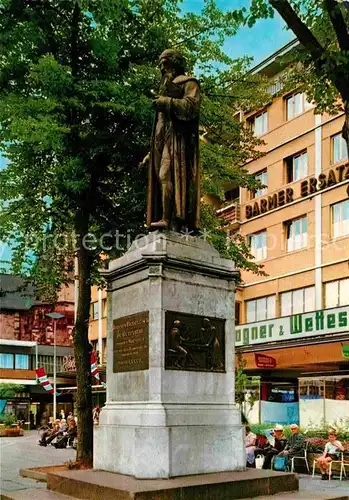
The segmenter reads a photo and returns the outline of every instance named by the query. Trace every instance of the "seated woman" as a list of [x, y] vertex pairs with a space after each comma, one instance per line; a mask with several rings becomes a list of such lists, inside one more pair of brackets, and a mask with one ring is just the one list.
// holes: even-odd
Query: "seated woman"
[[341, 452], [345, 451], [342, 445], [337, 439], [337, 435], [335, 430], [330, 429], [328, 436], [329, 441], [326, 443], [324, 451], [322, 456], [317, 459], [317, 463], [321, 472], [322, 476], [322, 480], [330, 479], [328, 473], [329, 469], [329, 465], [332, 460], [338, 460]]
[[246, 434], [245, 437], [245, 443], [246, 455], [247, 467], [253, 467], [255, 460], [255, 456], [254, 452], [256, 448], [256, 436], [253, 432], [252, 434], [250, 427], [246, 425], [245, 430]]

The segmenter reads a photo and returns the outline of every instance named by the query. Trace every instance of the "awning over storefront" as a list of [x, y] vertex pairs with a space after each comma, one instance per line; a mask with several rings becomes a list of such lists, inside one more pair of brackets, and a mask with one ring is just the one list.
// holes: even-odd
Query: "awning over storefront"
[[[290, 347], [283, 345], [283, 348], [267, 347], [263, 350], [258, 350], [258, 357], [256, 352], [242, 352], [243, 359], [246, 363], [245, 371], [258, 371], [263, 373], [263, 370], [275, 370], [280, 371], [291, 370], [299, 373], [299, 375], [307, 373], [333, 371], [341, 370], [349, 372], [349, 360], [343, 357], [342, 342], [329, 342], [310, 345], [302, 345]], [[263, 366], [260, 361], [264, 355], [269, 362]]]

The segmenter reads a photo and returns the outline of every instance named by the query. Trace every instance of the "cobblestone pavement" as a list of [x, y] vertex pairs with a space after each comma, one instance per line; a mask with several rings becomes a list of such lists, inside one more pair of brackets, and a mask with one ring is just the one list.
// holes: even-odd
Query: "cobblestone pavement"
[[75, 459], [75, 450], [71, 449], [56, 449], [52, 446], [43, 447], [36, 445], [40, 437], [37, 431], [26, 431], [23, 437], [0, 438], [0, 494], [11, 491], [20, 490], [28, 488], [46, 488], [46, 484], [22, 477], [18, 474], [20, 469], [42, 466], [57, 465], [65, 463], [66, 461]]
[[[59, 465], [75, 458], [75, 451], [71, 449], [55, 449], [53, 446], [41, 447], [37, 445], [39, 435], [37, 431], [28, 431], [23, 437], [9, 438], [0, 438], [0, 494], [2, 493], [30, 488], [46, 488], [46, 483], [42, 483], [26, 478], [22, 478], [19, 474], [20, 469], [40, 466]], [[337, 477], [331, 481], [322, 481], [319, 475], [312, 479], [310, 475], [300, 474], [300, 488], [314, 491], [314, 500], [319, 493], [335, 491], [337, 493], [346, 493], [349, 497], [349, 479], [341, 481]], [[349, 476], [349, 469], [346, 474]]]
[[334, 476], [334, 478], [330, 481], [322, 481], [321, 476], [317, 475], [313, 479], [310, 475], [300, 474], [300, 489], [306, 489], [314, 492], [314, 499], [316, 499], [316, 493], [329, 493], [333, 492], [340, 493], [344, 493], [349, 496], [349, 468], [346, 466], [347, 472], [347, 477], [340, 481], [338, 476]]

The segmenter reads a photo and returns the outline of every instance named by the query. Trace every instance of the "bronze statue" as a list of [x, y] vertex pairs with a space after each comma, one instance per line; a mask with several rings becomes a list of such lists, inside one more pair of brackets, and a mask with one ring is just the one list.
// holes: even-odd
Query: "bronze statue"
[[151, 151], [148, 158], [149, 166], [147, 219], [147, 225], [150, 230], [163, 229], [172, 229], [178, 231], [183, 229], [196, 230], [199, 224], [200, 191], [199, 164], [199, 126], [200, 86], [198, 80], [192, 76], [185, 75], [185, 59], [180, 53], [172, 49], [167, 49], [160, 55], [160, 69], [162, 73], [162, 81], [160, 95], [153, 102], [156, 112], [153, 131]]

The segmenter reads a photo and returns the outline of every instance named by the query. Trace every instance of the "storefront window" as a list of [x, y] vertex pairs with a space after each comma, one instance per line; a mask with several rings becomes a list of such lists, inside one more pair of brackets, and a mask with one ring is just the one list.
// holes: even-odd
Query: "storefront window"
[[0, 353], [0, 368], [7, 369], [13, 369], [14, 367], [14, 356], [13, 354], [5, 353]]
[[311, 287], [303, 288], [295, 290], [288, 292], [281, 293], [281, 316], [287, 316], [306, 312], [315, 311], [315, 287], [313, 286]]
[[338, 280], [325, 283], [325, 307], [328, 308], [337, 307], [349, 304], [349, 278]]
[[[54, 357], [51, 355], [39, 355], [38, 358], [38, 363], [39, 367], [44, 367], [46, 372], [46, 374], [52, 374], [53, 372], [53, 363]], [[56, 362], [57, 372], [64, 371], [65, 371], [64, 366], [64, 361], [65, 357], [63, 356], [57, 356], [56, 358]]]
[[247, 323], [266, 320], [266, 319], [270, 319], [275, 317], [275, 295], [271, 295], [273, 296], [263, 297], [255, 300], [251, 300], [246, 302], [247, 314]]
[[29, 369], [29, 355], [23, 354], [16, 354], [15, 357], [15, 369]]

